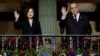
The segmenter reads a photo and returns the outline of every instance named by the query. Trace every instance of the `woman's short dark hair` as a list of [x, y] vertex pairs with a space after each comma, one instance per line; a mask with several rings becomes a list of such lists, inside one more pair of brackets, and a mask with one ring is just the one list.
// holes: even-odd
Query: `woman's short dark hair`
[[[29, 6], [25, 8], [24, 13], [26, 18], [27, 18], [27, 14], [29, 11], [29, 9], [32, 9], [35, 15], [35, 11], [33, 7]], [[33, 17], [34, 17], [34, 16], [33, 15]]]
[[61, 10], [63, 6], [65, 8], [66, 8], [67, 11], [68, 5], [67, 3], [63, 3], [61, 6]]

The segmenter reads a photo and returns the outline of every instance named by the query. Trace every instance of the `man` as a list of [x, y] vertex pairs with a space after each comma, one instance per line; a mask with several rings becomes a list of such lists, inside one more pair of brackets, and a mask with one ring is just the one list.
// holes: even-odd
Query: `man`
[[[88, 19], [87, 16], [83, 15], [84, 14], [79, 13], [78, 5], [75, 3], [71, 3], [70, 5], [70, 9], [71, 13], [67, 15], [66, 26], [66, 34], [75, 35], [84, 35], [91, 34], [92, 33], [90, 24]], [[76, 45], [76, 42], [76, 40], [74, 44], [74, 40], [77, 38], [75, 37], [70, 37], [69, 39], [71, 40], [70, 43], [71, 48], [73, 48], [73, 44], [72, 46], [71, 43]], [[80, 43], [80, 42], [82, 39], [82, 37], [78, 37], [77, 39], [79, 39], [79, 42], [78, 41], [77, 43]], [[82, 45], [79, 45], [79, 47], [82, 47]], [[73, 43], [72, 41], [73, 39]], [[76, 47], [75, 45], [74, 47]]]

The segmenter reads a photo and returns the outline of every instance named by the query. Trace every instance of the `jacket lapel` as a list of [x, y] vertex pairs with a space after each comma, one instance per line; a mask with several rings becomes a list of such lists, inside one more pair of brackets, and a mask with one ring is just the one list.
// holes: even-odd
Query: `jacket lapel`
[[26, 21], [27, 22], [27, 26], [30, 28], [32, 28], [30, 25], [28, 18]]
[[74, 24], [76, 24], [75, 20], [74, 19], [73, 15], [71, 15], [71, 19]]
[[32, 27], [30, 28], [33, 28], [35, 24], [34, 19], [32, 22]]
[[80, 13], [78, 23], [80, 23], [82, 18], [81, 14]]

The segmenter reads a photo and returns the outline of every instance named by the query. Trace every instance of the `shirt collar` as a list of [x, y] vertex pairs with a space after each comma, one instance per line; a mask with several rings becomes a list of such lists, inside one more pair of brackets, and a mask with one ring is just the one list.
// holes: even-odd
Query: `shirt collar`
[[[79, 13], [75, 14], [78, 16], [81, 14]], [[73, 16], [74, 16], [74, 15], [73, 14]]]

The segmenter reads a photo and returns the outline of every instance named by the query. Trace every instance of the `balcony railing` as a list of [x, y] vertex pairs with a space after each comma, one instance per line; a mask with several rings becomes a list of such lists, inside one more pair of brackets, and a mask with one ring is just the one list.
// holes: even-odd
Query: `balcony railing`
[[[7, 54], [15, 56], [15, 55], [18, 56], [22, 56], [20, 55], [26, 56], [24, 55], [29, 56], [42, 56], [47, 55], [51, 56], [49, 55], [54, 56], [59, 56], [64, 55], [68, 56], [70, 52], [74, 52], [72, 53], [76, 55], [80, 55], [80, 56], [84, 54], [89, 54], [90, 56], [95, 55], [99, 55], [100, 53], [100, 35], [0, 35], [0, 54], [3, 55]], [[65, 41], [67, 42], [61, 43], [61, 42], [61, 38], [67, 38], [69, 39]], [[39, 39], [37, 38], [42, 37], [43, 43], [39, 43]], [[35, 43], [32, 41], [36, 41], [32, 39], [36, 37], [37, 39], [35, 40], [37, 40]], [[34, 43], [36, 48], [34, 48], [33, 44], [34, 46]], [[82, 38], [81, 40], [79, 39]], [[25, 38], [27, 39], [24, 39]]]

